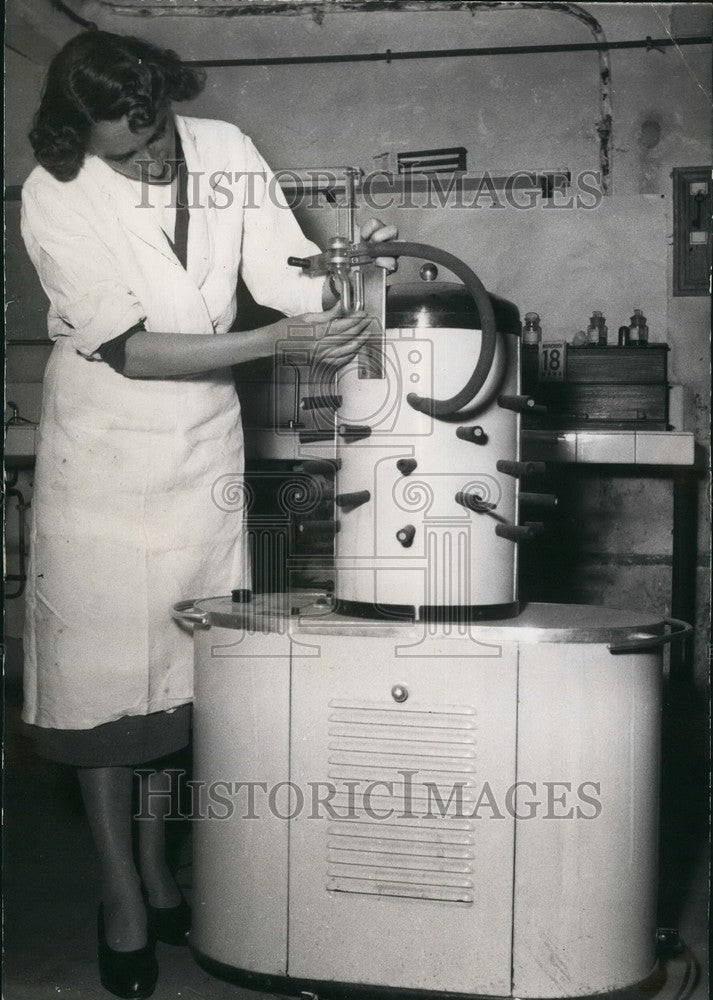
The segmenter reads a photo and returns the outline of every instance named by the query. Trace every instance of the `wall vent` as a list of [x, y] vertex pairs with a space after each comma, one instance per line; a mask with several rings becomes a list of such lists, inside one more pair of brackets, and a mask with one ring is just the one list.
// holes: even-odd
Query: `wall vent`
[[399, 174], [453, 173], [466, 171], [467, 167], [467, 150], [463, 147], [453, 147], [400, 153], [397, 154], [397, 166]]

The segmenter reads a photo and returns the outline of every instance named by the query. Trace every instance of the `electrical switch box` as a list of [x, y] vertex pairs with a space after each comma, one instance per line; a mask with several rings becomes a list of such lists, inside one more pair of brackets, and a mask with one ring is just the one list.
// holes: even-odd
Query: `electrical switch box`
[[674, 269], [673, 296], [708, 295], [710, 288], [711, 254], [711, 167], [691, 168], [677, 168], [673, 170], [674, 220], [673, 262]]

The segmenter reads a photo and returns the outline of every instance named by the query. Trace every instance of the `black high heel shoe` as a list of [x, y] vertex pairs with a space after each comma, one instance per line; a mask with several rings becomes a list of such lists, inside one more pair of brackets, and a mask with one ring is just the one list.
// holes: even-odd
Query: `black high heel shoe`
[[103, 987], [116, 996], [128, 1000], [142, 1000], [151, 996], [155, 989], [158, 977], [158, 966], [155, 955], [154, 945], [149, 934], [149, 941], [143, 948], [130, 951], [118, 951], [111, 948], [106, 941], [103, 906], [99, 906], [97, 925], [98, 947], [98, 959], [100, 978]]
[[147, 909], [149, 924], [149, 932], [155, 939], [164, 943], [176, 946], [185, 946], [188, 942], [188, 936], [191, 926], [191, 908], [182, 896], [181, 901], [176, 906], [167, 908], [154, 907], [148, 904]]

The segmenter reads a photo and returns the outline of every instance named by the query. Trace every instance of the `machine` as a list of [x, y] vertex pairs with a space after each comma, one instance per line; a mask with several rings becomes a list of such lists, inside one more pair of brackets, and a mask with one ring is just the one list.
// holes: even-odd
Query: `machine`
[[[543, 529], [530, 512], [557, 502], [547, 492], [519, 488], [545, 473], [544, 466], [520, 460], [519, 420], [535, 403], [519, 391], [519, 318], [515, 306], [489, 295], [465, 263], [436, 248], [407, 243], [360, 245], [350, 233], [316, 258], [292, 263], [334, 276], [346, 308], [366, 307], [379, 321], [359, 357], [335, 375], [327, 366], [308, 383], [293, 436], [303, 475], [334, 471], [334, 588], [330, 591], [245, 592], [177, 604], [174, 615], [196, 631], [195, 786], [200, 794], [194, 833], [194, 953], [207, 969], [247, 985], [310, 996], [360, 991], [545, 998], [579, 996], [625, 988], [647, 977], [655, 963], [658, 758], [662, 647], [690, 627], [641, 611], [517, 602], [517, 545]], [[390, 288], [369, 261], [377, 255], [412, 255], [424, 261], [421, 285]], [[461, 284], [438, 282], [437, 267], [446, 267]]]

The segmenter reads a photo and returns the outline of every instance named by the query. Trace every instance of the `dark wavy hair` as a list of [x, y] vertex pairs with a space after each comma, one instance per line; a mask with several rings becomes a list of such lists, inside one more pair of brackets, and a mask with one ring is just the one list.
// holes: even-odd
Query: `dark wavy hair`
[[129, 127], [133, 132], [150, 127], [171, 101], [183, 101], [196, 97], [204, 88], [205, 78], [203, 71], [184, 65], [174, 52], [161, 49], [138, 38], [99, 31], [87, 31], [75, 37], [53, 58], [48, 71], [40, 104], [29, 136], [37, 161], [59, 180], [66, 181], [75, 177], [82, 165], [87, 151], [91, 128], [95, 122], [117, 120], [127, 115]]

